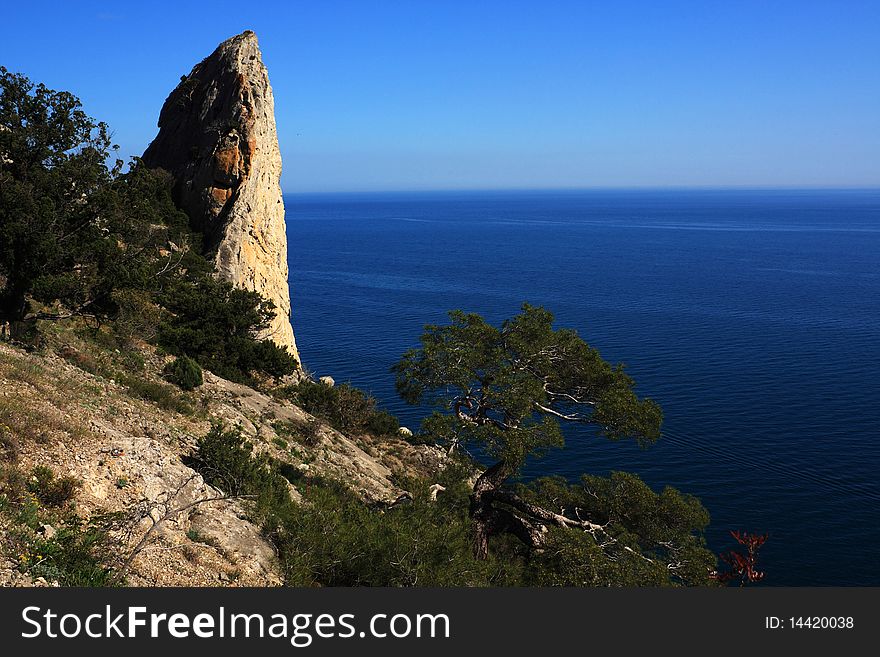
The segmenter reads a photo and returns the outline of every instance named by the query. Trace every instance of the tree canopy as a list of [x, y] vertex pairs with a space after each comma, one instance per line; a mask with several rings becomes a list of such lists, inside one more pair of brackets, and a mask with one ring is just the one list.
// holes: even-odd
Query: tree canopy
[[658, 438], [663, 413], [653, 400], [640, 400], [635, 394], [633, 380], [625, 373], [623, 365], [611, 366], [573, 330], [552, 328], [553, 315], [545, 309], [524, 304], [521, 313], [496, 328], [476, 314], [452, 310], [450, 326], [427, 326], [420, 349], [408, 351], [394, 369], [397, 375], [397, 389], [406, 402], [416, 404], [425, 401], [452, 409], [452, 415], [435, 415], [430, 426], [453, 445], [466, 441], [481, 441], [490, 454], [506, 461], [509, 468], [519, 468], [527, 454], [563, 444], [558, 419], [592, 425], [603, 435], [612, 439], [633, 438], [646, 445]]
[[180, 242], [187, 231], [186, 218], [171, 202], [167, 173], [145, 169], [136, 159], [128, 173], [122, 174], [122, 160], [107, 165], [113, 151], [108, 126], [86, 115], [79, 100], [69, 92], [55, 91], [0, 68], [0, 321], [21, 321], [29, 316], [28, 298], [47, 304], [61, 302], [67, 314], [107, 312], [113, 308], [113, 289], [148, 286], [150, 280], [169, 270], [158, 253], [170, 242]]
[[[510, 482], [519, 474], [527, 458], [564, 445], [561, 423], [589, 424], [598, 435], [612, 440], [631, 439], [646, 447], [659, 437], [663, 413], [654, 401], [636, 396], [635, 384], [622, 365], [609, 364], [572, 329], [555, 329], [550, 311], [524, 303], [521, 313], [495, 327], [476, 314], [452, 311], [449, 326], [427, 326], [419, 348], [408, 351], [394, 368], [399, 393], [409, 404], [431, 403], [436, 409], [423, 423], [423, 432], [453, 450], [470, 444], [495, 461], [477, 477], [469, 501], [477, 558], [487, 558], [492, 537], [514, 535], [546, 562], [549, 554], [564, 555], [581, 554], [587, 568], [619, 568], [622, 562], [632, 562], [651, 576], [661, 579], [673, 573], [682, 581], [705, 580], [714, 565], [714, 555], [704, 548], [701, 533], [709, 518], [699, 501], [669, 487], [657, 495], [635, 475], [617, 472], [608, 478], [586, 476], [574, 486], [555, 477], [513, 487]], [[605, 580], [595, 573], [582, 573], [584, 581]]]

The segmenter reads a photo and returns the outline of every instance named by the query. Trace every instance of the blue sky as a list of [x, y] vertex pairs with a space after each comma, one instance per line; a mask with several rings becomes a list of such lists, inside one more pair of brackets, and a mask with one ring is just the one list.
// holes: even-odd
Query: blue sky
[[667, 186], [880, 186], [880, 2], [833, 1], [577, 2], [456, 1], [168, 2], [14, 2], [4, 7], [0, 63], [47, 85], [77, 93], [90, 114], [111, 124], [123, 155], [140, 154], [155, 134], [159, 108], [177, 81], [222, 40], [249, 28], [257, 33], [275, 93], [285, 192], [484, 188], [660, 187]]

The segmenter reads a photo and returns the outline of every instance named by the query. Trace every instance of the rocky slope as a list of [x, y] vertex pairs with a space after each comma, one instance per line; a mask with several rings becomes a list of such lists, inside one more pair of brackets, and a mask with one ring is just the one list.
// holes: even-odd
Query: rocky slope
[[[185, 464], [196, 443], [218, 419], [228, 426], [239, 425], [258, 451], [265, 451], [305, 472], [343, 480], [368, 501], [392, 501], [403, 492], [394, 483], [396, 472], [426, 474], [442, 460], [438, 452], [425, 446], [416, 447], [396, 438], [379, 439], [368, 435], [345, 436], [290, 403], [206, 373], [204, 385], [191, 394], [168, 388], [192, 409], [183, 413], [167, 409], [167, 400], [143, 398], [132, 385], [86, 371], [96, 369], [96, 364], [112, 367], [127, 355], [111, 352], [99, 353], [67, 331], [38, 356], [0, 342], [0, 429], [15, 437], [17, 455], [15, 467], [26, 474], [39, 464], [49, 465], [60, 476], [70, 476], [81, 482], [73, 502], [78, 515], [86, 518], [96, 513], [121, 512], [130, 520], [114, 534], [115, 549], [121, 557], [131, 552], [165, 511], [197, 504], [160, 522], [132, 563], [127, 578], [129, 584], [147, 586], [271, 586], [283, 583], [274, 550], [248, 518], [242, 502], [232, 499], [205, 501], [222, 495]], [[308, 446], [280, 439], [279, 431], [286, 423], [315, 422], [315, 440]], [[0, 585], [32, 585], [7, 550], [7, 557], [0, 556]], [[146, 361], [137, 376], [158, 385], [164, 359], [143, 344], [139, 352]], [[3, 518], [0, 514], [0, 538], [4, 535]]]
[[177, 203], [190, 217], [194, 227], [205, 235], [205, 251], [214, 257], [218, 274], [238, 287], [259, 292], [275, 304], [278, 313], [266, 335], [298, 357], [290, 316], [291, 304], [288, 283], [287, 244], [284, 208], [280, 185], [281, 163], [274, 113], [274, 98], [255, 33], [247, 31], [221, 43], [211, 55], [195, 66], [171, 93], [163, 105], [158, 122], [159, 132], [142, 157], [146, 165], [167, 169], [175, 178], [174, 196]]

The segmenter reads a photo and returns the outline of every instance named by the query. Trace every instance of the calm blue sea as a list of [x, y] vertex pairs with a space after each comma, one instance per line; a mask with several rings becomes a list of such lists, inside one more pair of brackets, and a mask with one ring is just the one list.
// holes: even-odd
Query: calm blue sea
[[567, 448], [530, 465], [529, 474], [556, 473], [575, 478], [582, 472], [636, 471], [655, 488], [669, 484], [700, 497], [712, 515], [708, 543], [716, 550], [732, 547], [729, 528], [770, 533], [762, 555], [769, 585], [880, 585], [880, 190], [868, 191], [653, 191], [481, 192], [339, 195], [293, 195], [286, 197], [294, 327], [304, 363], [311, 371], [365, 388], [414, 429], [422, 413], [397, 400], [389, 367], [417, 340], [425, 323], [445, 323], [447, 309], [475, 311], [496, 322], [516, 313], [524, 300], [553, 310], [559, 326], [575, 328], [609, 360], [626, 362], [642, 393], [659, 401], [665, 413], [664, 434], [655, 446], [643, 451], [631, 444], [602, 442], [581, 429], [567, 432]]

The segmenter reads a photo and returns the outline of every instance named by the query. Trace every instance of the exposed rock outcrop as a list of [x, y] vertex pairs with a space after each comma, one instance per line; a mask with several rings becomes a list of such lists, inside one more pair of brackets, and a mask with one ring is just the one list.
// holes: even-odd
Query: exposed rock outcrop
[[214, 257], [217, 274], [238, 287], [259, 292], [275, 304], [277, 314], [266, 336], [298, 357], [290, 316], [285, 215], [280, 185], [281, 161], [276, 129], [273, 94], [255, 33], [246, 31], [221, 43], [212, 54], [194, 67], [165, 101], [159, 117], [159, 133], [143, 155], [145, 165], [167, 169], [175, 178], [174, 196], [177, 203], [190, 217], [193, 226], [205, 235], [204, 252]]

